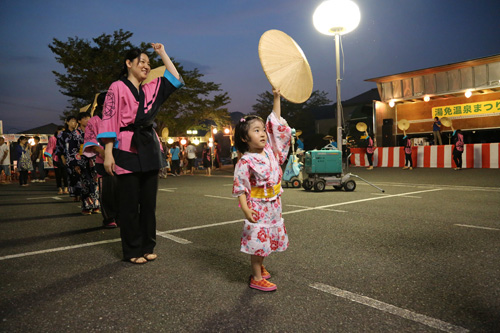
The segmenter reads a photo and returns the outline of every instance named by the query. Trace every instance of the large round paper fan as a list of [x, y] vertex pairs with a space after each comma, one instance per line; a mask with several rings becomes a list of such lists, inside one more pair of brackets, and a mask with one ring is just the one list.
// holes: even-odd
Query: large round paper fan
[[397, 124], [398, 128], [402, 131], [407, 131], [410, 126], [410, 124], [408, 120], [404, 119], [400, 119]]
[[365, 132], [367, 130], [367, 126], [366, 123], [362, 122], [358, 122], [356, 125], [356, 129], [360, 132]]
[[275, 89], [279, 89], [282, 96], [289, 101], [295, 103], [302, 103], [308, 100], [312, 92], [313, 86], [313, 78], [309, 64], [303, 52], [300, 47], [292, 38], [282, 31], [276, 30], [268, 30], [261, 36], [258, 49], [259, 53], [259, 57], [265, 74], [271, 84]]

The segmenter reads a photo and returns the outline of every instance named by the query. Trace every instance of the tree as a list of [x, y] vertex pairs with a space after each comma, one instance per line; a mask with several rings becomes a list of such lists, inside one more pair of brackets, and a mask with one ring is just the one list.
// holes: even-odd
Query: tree
[[[306, 102], [299, 104], [293, 103], [281, 98], [281, 112], [282, 116], [292, 128], [303, 130], [302, 138], [304, 138], [306, 148], [310, 149], [317, 145], [317, 135], [315, 135], [315, 120], [312, 114], [312, 110], [317, 107], [329, 104], [331, 102], [327, 97], [327, 92], [315, 90], [312, 93], [310, 98]], [[267, 91], [258, 95], [257, 103], [252, 106], [254, 113], [265, 119], [271, 111], [273, 106], [273, 96], [271, 92]]]
[[60, 92], [64, 95], [70, 97], [70, 105], [64, 113], [64, 116], [77, 113], [80, 108], [91, 103], [95, 94], [106, 90], [112, 82], [116, 80], [122, 65], [121, 61], [127, 49], [134, 47], [128, 40], [132, 36], [131, 32], [120, 30], [111, 35], [103, 34], [96, 38], [92, 39], [94, 46], [87, 40], [83, 40], [77, 37], [73, 38], [69, 37], [67, 42], [63, 42], [55, 38], [49, 47], [56, 56], [56, 61], [64, 66], [66, 73], [53, 72], [56, 77], [56, 83], [61, 88]]
[[189, 129], [208, 130], [210, 125], [207, 120], [212, 121], [216, 126], [222, 127], [230, 122], [229, 112], [225, 107], [230, 101], [228, 94], [220, 89], [220, 85], [212, 82], [205, 82], [202, 80], [203, 74], [196, 68], [193, 70], [185, 70], [183, 66], [173, 61], [185, 82], [185, 86], [170, 96], [168, 100], [162, 107], [156, 119], [158, 128], [168, 127], [170, 132], [175, 135], [182, 135]]
[[[56, 56], [56, 61], [64, 66], [66, 73], [53, 72], [56, 77], [56, 82], [61, 89], [61, 93], [69, 97], [70, 106], [63, 113], [62, 120], [68, 115], [78, 113], [79, 109], [92, 102], [96, 93], [106, 91], [112, 82], [116, 81], [123, 65], [123, 58], [128, 49], [135, 47], [129, 40], [132, 36], [131, 32], [120, 29], [111, 35], [103, 34], [89, 41], [76, 37], [64, 42], [54, 38], [49, 47]], [[227, 109], [223, 107], [231, 101], [226, 92], [221, 91], [220, 84], [201, 81], [203, 76], [198, 69], [187, 71], [178, 63], [173, 61], [185, 82], [186, 86], [174, 93], [162, 107], [157, 118], [157, 129], [160, 134], [163, 128], [168, 126], [171, 133], [185, 133], [185, 129], [192, 128], [204, 129], [204, 120], [209, 119], [220, 125], [226, 124], [229, 120], [229, 115]], [[161, 60], [148, 44], [143, 42], [138, 47], [148, 54], [152, 69], [162, 65]]]

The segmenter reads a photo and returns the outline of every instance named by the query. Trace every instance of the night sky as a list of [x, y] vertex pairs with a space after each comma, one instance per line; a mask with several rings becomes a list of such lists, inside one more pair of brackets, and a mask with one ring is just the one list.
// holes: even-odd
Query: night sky
[[[328, 91], [329, 99], [335, 101], [335, 50], [333, 37], [323, 35], [316, 31], [312, 22], [313, 12], [322, 1], [285, 0], [149, 1], [128, 0], [86, 1], [62, 0], [28, 1], [11, 1], [1, 0], [0, 5], [0, 118], [3, 122], [5, 133], [13, 133], [54, 122], [60, 124], [59, 117], [68, 105], [68, 98], [60, 93], [51, 70], [64, 71], [48, 47], [54, 37], [65, 42], [70, 37], [89, 39], [121, 29], [133, 32], [132, 42], [137, 45], [142, 41], [164, 43], [168, 54], [188, 69], [198, 68], [205, 75], [204, 80], [221, 84], [221, 88], [229, 93], [232, 101], [228, 106], [229, 111], [251, 112], [259, 94], [270, 88], [259, 61], [257, 49], [260, 35], [271, 28], [285, 31], [301, 46], [311, 66], [314, 80], [314, 90]], [[500, 0], [355, 0], [361, 10], [361, 22], [357, 29], [342, 38], [346, 65], [342, 85], [342, 100], [348, 99], [377, 86], [364, 80], [371, 78], [500, 54]]]

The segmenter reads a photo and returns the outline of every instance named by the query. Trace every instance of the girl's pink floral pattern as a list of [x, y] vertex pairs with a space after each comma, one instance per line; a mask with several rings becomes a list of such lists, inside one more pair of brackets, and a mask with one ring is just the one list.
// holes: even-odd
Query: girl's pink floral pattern
[[[259, 218], [256, 224], [245, 220], [241, 240], [241, 251], [253, 255], [266, 256], [275, 251], [279, 252], [287, 250], [288, 244], [288, 237], [282, 217], [281, 197], [282, 189], [277, 193], [273, 193], [273, 186], [281, 182], [282, 172], [280, 165], [285, 161], [289, 150], [291, 134], [291, 129], [283, 118], [278, 119], [273, 111], [268, 118], [266, 124], [266, 129], [268, 136], [268, 142], [264, 148], [265, 156], [255, 153], [246, 152], [237, 164], [234, 175], [233, 188], [233, 196], [237, 197], [246, 193], [248, 206], [259, 213]], [[251, 186], [264, 187], [269, 198], [251, 198]]]

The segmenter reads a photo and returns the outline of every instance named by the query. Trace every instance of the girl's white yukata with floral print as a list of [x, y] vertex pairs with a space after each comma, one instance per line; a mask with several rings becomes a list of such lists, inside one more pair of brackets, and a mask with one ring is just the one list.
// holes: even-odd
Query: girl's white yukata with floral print
[[[256, 224], [245, 220], [241, 239], [241, 252], [264, 257], [275, 251], [279, 252], [287, 250], [289, 241], [282, 217], [281, 195], [283, 191], [280, 185], [282, 177], [282, 170], [280, 166], [286, 159], [290, 147], [291, 129], [283, 118], [278, 119], [273, 111], [269, 116], [266, 123], [266, 130], [268, 137], [268, 141], [264, 149], [265, 156], [258, 153], [246, 152], [238, 162], [235, 169], [233, 187], [233, 197], [239, 197], [242, 193], [246, 195], [248, 207], [260, 213]], [[263, 197], [252, 197], [252, 189], [265, 193]]]

